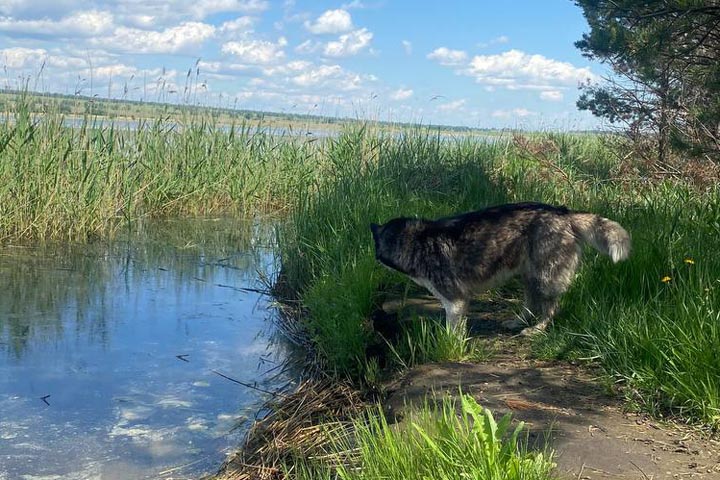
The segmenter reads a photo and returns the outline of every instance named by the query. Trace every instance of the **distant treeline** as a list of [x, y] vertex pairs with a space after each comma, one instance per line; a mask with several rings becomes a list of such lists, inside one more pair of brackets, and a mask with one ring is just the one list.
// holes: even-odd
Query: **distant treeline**
[[[49, 108], [54, 112], [66, 114], [90, 114], [112, 117], [121, 115], [136, 114], [144, 117], [153, 118], [161, 114], [200, 114], [214, 116], [225, 116], [239, 119], [256, 120], [272, 118], [309, 121], [316, 123], [346, 123], [353, 119], [346, 119], [313, 115], [275, 113], [271, 112], [235, 109], [224, 107], [178, 104], [122, 99], [103, 98], [80, 95], [70, 95], [54, 93], [27, 92], [7, 89], [0, 92], [0, 111], [9, 111], [16, 102], [19, 96], [26, 96], [25, 104], [35, 113], [45, 113]], [[117, 108], [122, 105], [122, 109]]]
[[[23, 96], [23, 104], [33, 113], [47, 113], [51, 112], [69, 115], [93, 115], [111, 118], [130, 117], [152, 119], [163, 116], [178, 117], [185, 115], [198, 115], [210, 117], [220, 122], [230, 123], [234, 121], [262, 121], [266, 123], [310, 123], [315, 125], [344, 126], [351, 124], [363, 125], [368, 120], [346, 117], [336, 117], [308, 114], [276, 112], [196, 105], [167, 103], [124, 99], [116, 99], [54, 93], [31, 92], [11, 89], [0, 90], [0, 112], [12, 111], [19, 98]], [[435, 124], [427, 124], [422, 127], [442, 131], [464, 133], [475, 133], [488, 135], [500, 133], [499, 129]], [[418, 128], [418, 123], [373, 121], [380, 125], [397, 128]], [[502, 129], [504, 133], [521, 132], [523, 129]]]

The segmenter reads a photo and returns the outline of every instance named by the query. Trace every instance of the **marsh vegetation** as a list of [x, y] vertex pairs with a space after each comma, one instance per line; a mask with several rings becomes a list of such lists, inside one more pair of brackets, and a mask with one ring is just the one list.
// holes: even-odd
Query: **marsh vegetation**
[[[720, 424], [720, 248], [720, 196], [716, 166], [711, 163], [685, 163], [672, 171], [626, 157], [616, 137], [575, 133], [509, 134], [496, 141], [444, 134], [419, 126], [392, 133], [373, 123], [348, 126], [337, 137], [320, 139], [278, 135], [241, 123], [222, 129], [210, 117], [190, 116], [170, 125], [160, 118], [129, 131], [106, 125], [95, 129], [89, 116], [80, 128], [64, 128], [59, 112], [36, 120], [20, 102], [0, 128], [0, 235], [4, 241], [55, 239], [89, 240], [110, 237], [143, 218], [223, 213], [242, 216], [271, 215], [276, 223], [276, 249], [285, 291], [294, 294], [307, 344], [324, 373], [377, 393], [383, 379], [404, 368], [424, 361], [486, 358], [488, 353], [472, 342], [456, 343], [431, 319], [419, 319], [420, 326], [405, 327], [384, 361], [371, 353], [387, 343], [373, 329], [371, 319], [386, 292], [413, 289], [406, 279], [379, 266], [374, 258], [368, 224], [403, 215], [433, 218], [505, 202], [535, 200], [595, 212], [619, 221], [633, 236], [633, 253], [628, 261], [614, 266], [605, 258], [586, 251], [582, 270], [564, 299], [552, 330], [532, 342], [534, 355], [583, 361], [597, 365], [635, 407], [658, 416], [673, 416], [717, 428]], [[370, 455], [385, 455], [394, 444], [371, 440], [387, 434], [380, 419], [362, 434]], [[433, 450], [431, 432], [455, 430], [454, 425], [424, 423], [409, 436]], [[504, 295], [519, 295], [511, 286]]]
[[365, 355], [365, 347], [374, 340], [367, 321], [385, 289], [407, 281], [375, 264], [367, 224], [402, 215], [436, 217], [504, 202], [530, 200], [550, 202], [599, 213], [625, 224], [633, 237], [633, 253], [627, 262], [613, 266], [608, 260], [588, 253], [578, 277], [562, 303], [562, 310], [550, 334], [536, 340], [535, 349], [541, 355], [590, 359], [601, 364], [637, 404], [657, 414], [671, 413], [717, 425], [720, 403], [720, 364], [713, 352], [719, 340], [718, 288], [720, 223], [720, 207], [717, 184], [710, 182], [692, 184], [686, 180], [654, 176], [651, 171], [626, 172], [627, 164], [613, 151], [612, 138], [566, 134], [549, 134], [494, 143], [439, 139], [423, 129], [408, 133], [399, 139], [385, 138], [357, 129], [326, 145], [329, 170], [320, 183], [308, 187], [280, 227], [278, 247], [289, 284], [300, 293], [308, 313], [308, 324], [321, 356], [338, 374], [361, 378], [374, 368]]

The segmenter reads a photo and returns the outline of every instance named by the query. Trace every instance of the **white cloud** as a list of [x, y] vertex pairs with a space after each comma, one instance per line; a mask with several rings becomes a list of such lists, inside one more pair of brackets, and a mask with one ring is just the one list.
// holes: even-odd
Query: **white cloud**
[[509, 42], [509, 37], [505, 35], [501, 35], [501, 36], [496, 37], [487, 42], [483, 42], [476, 44], [480, 48], [486, 48], [490, 46], [500, 44], [504, 44]]
[[223, 68], [223, 63], [216, 61], [210, 61], [210, 62], [202, 60], [198, 62], [198, 66], [202, 71], [215, 73], [220, 72]]
[[[75, 56], [53, 55], [48, 55], [45, 60], [47, 66], [51, 68], [64, 69], [74, 71], [80, 68], [88, 66], [88, 60], [85, 58], [80, 58]], [[99, 59], [100, 63], [105, 59]]]
[[33, 49], [21, 47], [14, 47], [0, 50], [0, 61], [5, 67], [13, 69], [22, 69], [31, 66], [36, 67], [47, 55], [47, 51], [43, 49]]
[[295, 60], [281, 65], [265, 67], [262, 70], [263, 74], [268, 76], [287, 75], [296, 75], [300, 72], [307, 70], [312, 67], [312, 63], [307, 61], [299, 60]]
[[556, 90], [553, 86], [573, 86], [588, 79], [593, 79], [594, 76], [588, 67], [580, 68], [568, 63], [555, 60], [537, 54], [532, 55], [516, 50], [510, 50], [501, 54], [474, 57], [467, 68], [461, 72], [474, 78], [477, 83], [489, 85], [504, 86], [508, 88], [521, 89]]
[[546, 90], [540, 92], [540, 97], [542, 100], [553, 101], [562, 101], [563, 99], [563, 95], [561, 91], [557, 90]]
[[318, 42], [315, 42], [311, 40], [307, 40], [295, 47], [294, 52], [302, 54], [307, 54], [314, 53], [321, 49], [322, 49], [322, 44]]
[[[81, 3], [76, 0], [0, 0], [0, 14], [18, 19], [43, 19], [38, 21], [56, 22], [68, 16], [68, 12], [78, 10], [83, 3], [92, 5], [93, 11], [111, 12], [115, 18], [118, 25], [142, 27], [153, 27], [157, 28], [175, 25], [183, 21], [200, 20], [221, 13], [259, 14], [269, 8], [270, 2], [266, 0], [96, 0]], [[84, 13], [80, 12], [70, 16]]]
[[297, 60], [286, 63], [286, 68], [292, 71], [298, 71], [303, 70], [311, 66], [311, 63], [306, 61]]
[[305, 22], [305, 28], [313, 34], [336, 34], [350, 31], [353, 27], [352, 19], [350, 13], [345, 10], [339, 9], [334, 10], [329, 10], [325, 12], [313, 22]]
[[259, 40], [249, 40], [228, 42], [222, 45], [221, 52], [233, 55], [239, 58], [240, 61], [254, 65], [262, 65], [271, 64], [282, 60], [285, 56], [284, 48], [287, 44], [285, 37], [280, 37], [277, 43]]
[[[542, 92], [550, 92], [541, 96], [542, 100], [557, 101], [562, 100], [562, 90], [596, 78], [588, 67], [577, 67], [569, 63], [551, 59], [539, 54], [530, 54], [514, 49], [500, 54], [475, 56], [468, 62], [464, 51], [447, 49], [443, 46], [431, 52], [427, 57], [438, 62], [442, 65], [455, 68], [456, 73], [472, 77], [488, 91], [493, 91], [497, 88], [504, 88], [510, 90], [538, 90]], [[499, 37], [493, 41], [498, 43], [507, 37]]]
[[317, 68], [306, 72], [293, 78], [294, 83], [301, 86], [306, 86], [317, 85], [329, 78], [337, 78], [342, 75], [343, 69], [338, 65], [322, 65]]
[[237, 38], [239, 37], [243, 37], [252, 32], [254, 22], [254, 18], [247, 16], [242, 16], [232, 20], [224, 22], [219, 28], [221, 34]]
[[57, 18], [67, 15], [67, 12], [71, 11], [77, 7], [77, 2], [74, 0], [2, 0], [0, 3], [0, 15], [13, 16], [22, 18], [37, 17], [42, 17], [50, 19]]
[[85, 37], [101, 35], [111, 30], [113, 23], [113, 16], [110, 12], [92, 10], [84, 12], [78, 12], [57, 20], [46, 19], [30, 20], [16, 20], [11, 17], [0, 17], [0, 30], [11, 33], [68, 37]]
[[[259, 13], [265, 11], [269, 6], [269, 2], [265, 0], [184, 0], [180, 2], [169, 2], [172, 8], [176, 8], [176, 4], [185, 4], [194, 17], [198, 19], [203, 19], [213, 14], [225, 12]], [[167, 3], [162, 0], [154, 0], [158, 3]]]
[[352, 8], [359, 9], [366, 8], [366, 5], [360, 0], [351, 0], [351, 1], [342, 5], [341, 8], [346, 9], [354, 9]]
[[412, 89], [406, 89], [400, 88], [390, 94], [390, 98], [393, 100], [400, 101], [408, 99], [413, 96], [414, 93]]
[[445, 47], [439, 47], [429, 54], [427, 56], [428, 59], [434, 60], [445, 66], [453, 66], [463, 64], [467, 59], [467, 53], [460, 50], [452, 50]]
[[375, 81], [375, 77], [371, 75], [361, 75], [356, 73], [345, 71], [340, 65], [320, 65], [316, 67], [314, 65], [298, 75], [291, 78], [291, 82], [298, 86], [305, 87], [326, 88], [343, 91], [358, 90], [363, 86]]
[[116, 64], [97, 67], [93, 68], [92, 72], [88, 69], [82, 72], [86, 77], [92, 73], [93, 77], [98, 78], [127, 77], [140, 74], [140, 71], [135, 67], [122, 64], [116, 63]]
[[412, 53], [412, 44], [410, 41], [406, 40], [402, 40], [402, 45], [406, 54], [409, 55], [413, 54]]
[[368, 46], [374, 35], [365, 28], [363, 28], [347, 34], [341, 35], [337, 41], [332, 41], [327, 43], [324, 49], [324, 55], [331, 57], [344, 57], [354, 55], [358, 53]]
[[497, 118], [525, 117], [537, 115], [537, 112], [530, 111], [526, 109], [522, 108], [516, 108], [511, 110], [496, 110], [491, 113], [492, 117]]
[[22, 5], [22, 0], [4, 0], [0, 5], [0, 14], [5, 15], [9, 15], [13, 14], [17, 10], [18, 10], [20, 5]]
[[130, 15], [123, 18], [129, 25], [141, 28], [149, 29], [155, 24], [156, 18], [152, 15], [144, 15]]
[[76, 70], [88, 66], [88, 60], [72, 56], [67, 56], [52, 54], [46, 50], [41, 48], [34, 49], [21, 47], [15, 47], [0, 50], [0, 64], [9, 69], [30, 69], [35, 70], [31, 73], [38, 73], [43, 64], [47, 68], [69, 69]]
[[209, 73], [213, 78], [226, 79], [234, 79], [236, 74], [240, 73], [244, 75], [256, 70], [255, 67], [246, 64], [232, 63], [225, 61], [201, 61], [197, 64], [202, 74]]
[[174, 53], [195, 50], [206, 40], [214, 36], [216, 30], [214, 26], [199, 22], [186, 22], [176, 26], [160, 31], [150, 31], [125, 27], [118, 27], [110, 37], [92, 38], [91, 43], [99, 47], [135, 53]]
[[446, 112], [455, 111], [461, 109], [465, 105], [466, 101], [464, 98], [457, 100], [445, 103], [438, 106], [438, 110]]
[[[225, 61], [201, 61], [197, 63], [202, 73], [207, 72], [213, 75], [214, 78], [233, 79], [235, 75], [242, 74], [243, 76], [254, 75], [260, 73], [267, 77], [287, 77], [279, 79], [286, 82], [289, 77], [297, 75], [314, 67], [311, 62], [303, 60], [295, 60], [284, 63], [273, 62], [264, 64], [256, 63], [232, 63]], [[257, 77], [250, 81], [251, 84], [257, 84], [266, 83], [265, 79]]]

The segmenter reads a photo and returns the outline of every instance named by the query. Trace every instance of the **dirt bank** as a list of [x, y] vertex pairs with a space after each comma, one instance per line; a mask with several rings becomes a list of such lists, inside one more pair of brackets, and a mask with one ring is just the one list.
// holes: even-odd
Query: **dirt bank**
[[[425, 399], [448, 395], [469, 394], [498, 416], [508, 412], [529, 426], [531, 443], [538, 447], [548, 446], [556, 451], [557, 473], [563, 479], [664, 479], [687, 478], [720, 479], [720, 441], [713, 440], [699, 430], [671, 422], [662, 422], [625, 411], [623, 402], [599, 375], [588, 368], [557, 361], [542, 361], [526, 358], [527, 340], [503, 329], [500, 324], [512, 315], [513, 301], [487, 298], [472, 307], [467, 324], [472, 335], [487, 338], [499, 353], [483, 363], [455, 363], [427, 364], [413, 369], [386, 385], [388, 396], [385, 402], [386, 410], [401, 420], [408, 405], [421, 404]], [[388, 319], [410, 313], [425, 315], [442, 315], [441, 306], [430, 296], [414, 295], [407, 299], [390, 298], [382, 306]]]

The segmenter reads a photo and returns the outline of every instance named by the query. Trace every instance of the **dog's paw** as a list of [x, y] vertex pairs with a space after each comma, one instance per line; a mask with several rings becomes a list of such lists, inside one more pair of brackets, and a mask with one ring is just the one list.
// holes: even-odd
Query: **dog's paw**
[[503, 321], [501, 324], [502, 327], [509, 330], [516, 330], [527, 326], [526, 322], [519, 318], [514, 318], [512, 319]]
[[545, 328], [541, 326], [537, 325], [529, 327], [523, 329], [520, 333], [521, 336], [528, 337], [535, 336], [537, 335], [545, 332]]

